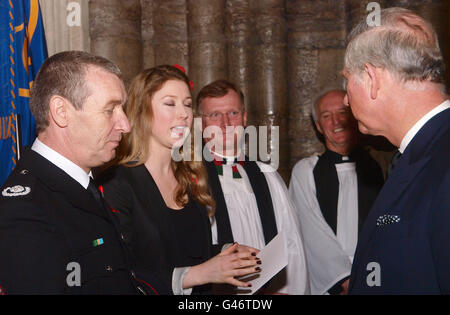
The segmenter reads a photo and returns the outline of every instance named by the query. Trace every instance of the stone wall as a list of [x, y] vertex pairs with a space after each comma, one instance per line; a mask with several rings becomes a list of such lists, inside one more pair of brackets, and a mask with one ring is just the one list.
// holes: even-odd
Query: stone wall
[[[342, 87], [341, 73], [347, 35], [354, 24], [369, 13], [366, 9], [370, 0], [126, 0], [90, 0], [90, 32], [92, 52], [110, 58], [122, 68], [127, 85], [141, 69], [162, 64], [179, 64], [185, 67], [194, 85], [194, 97], [203, 85], [220, 78], [227, 78], [239, 84], [245, 93], [249, 124], [279, 127], [280, 173], [287, 182], [293, 166], [299, 159], [322, 151], [324, 147], [318, 139], [310, 119], [311, 105], [320, 92]], [[406, 7], [414, 10], [431, 21], [438, 33], [448, 68], [450, 68], [450, 28], [449, 23], [450, 0], [377, 0], [382, 8], [394, 6]], [[383, 139], [366, 137], [366, 141], [390, 149]], [[272, 138], [268, 144], [269, 150], [274, 149], [275, 143]], [[447, 76], [447, 87], [450, 80], [449, 70]]]

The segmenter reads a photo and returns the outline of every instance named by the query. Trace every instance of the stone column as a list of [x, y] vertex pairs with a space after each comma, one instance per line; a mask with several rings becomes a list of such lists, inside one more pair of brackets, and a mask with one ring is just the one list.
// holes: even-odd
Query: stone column
[[249, 0], [226, 0], [226, 28], [225, 33], [227, 38], [228, 68], [229, 80], [233, 82], [239, 86], [243, 92], [247, 102], [250, 95], [249, 89], [250, 75], [251, 70], [250, 66], [252, 57], [250, 49], [250, 43], [252, 40], [252, 17], [249, 5]]
[[142, 48], [143, 62], [142, 66], [144, 70], [155, 66], [155, 53], [153, 41], [155, 35], [154, 20], [154, 0], [140, 0], [141, 6], [141, 30]]
[[345, 18], [346, 18], [344, 1], [306, 0], [293, 0], [286, 2], [288, 33], [288, 83], [289, 121], [289, 141], [291, 150], [290, 159], [290, 170], [299, 159], [324, 151], [324, 147], [318, 138], [311, 117], [311, 106], [319, 95], [328, 90], [342, 88], [342, 79], [340, 73], [343, 66], [343, 58], [345, 50], [346, 28]]
[[189, 46], [189, 75], [194, 84], [194, 89], [193, 93], [194, 99], [201, 88], [215, 80], [228, 78], [226, 39], [224, 34], [225, 20], [225, 0], [187, 0], [188, 13], [187, 18], [188, 24]]
[[[186, 0], [154, 0], [152, 1], [144, 0], [152, 6], [152, 16], [153, 36], [150, 38], [146, 38], [146, 46], [143, 46], [148, 50], [149, 39], [151, 42], [154, 54], [154, 66], [158, 65], [167, 64], [171, 65], [178, 64], [184, 67], [188, 71], [188, 49], [187, 26], [187, 9]], [[142, 10], [148, 11], [147, 7]], [[145, 13], [147, 16], [149, 13]]]
[[[267, 149], [259, 147], [259, 150], [266, 151], [270, 154], [278, 154], [278, 170], [285, 180], [288, 174], [287, 165], [289, 150], [289, 145], [287, 137], [287, 99], [286, 95], [287, 87], [286, 64], [286, 29], [284, 0], [261, 0], [249, 2], [253, 17], [253, 36], [250, 43], [251, 55], [250, 81], [249, 88], [250, 94], [248, 98], [247, 114], [248, 124], [258, 126], [267, 126], [269, 131], [274, 131], [274, 127], [278, 128], [278, 144], [275, 135], [269, 133], [268, 138]], [[264, 160], [264, 156], [259, 157]]]
[[142, 68], [142, 52], [141, 29], [141, 8], [139, 0], [130, 0], [126, 1], [114, 0], [91, 0], [89, 9], [90, 19], [91, 53], [105, 57], [116, 63], [122, 71], [126, 86], [131, 82], [132, 78], [140, 72]]

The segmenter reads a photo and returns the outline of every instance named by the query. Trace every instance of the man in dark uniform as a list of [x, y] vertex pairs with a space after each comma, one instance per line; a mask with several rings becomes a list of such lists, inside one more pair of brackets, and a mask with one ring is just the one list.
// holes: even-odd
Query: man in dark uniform
[[36, 122], [38, 136], [31, 149], [25, 149], [17, 166], [0, 190], [0, 290], [5, 294], [122, 294], [155, 293], [148, 280], [140, 280], [133, 269], [133, 260], [123, 242], [117, 224], [92, 180], [91, 169], [107, 162], [113, 158], [122, 134], [129, 132], [130, 126], [122, 108], [127, 98], [119, 69], [108, 60], [82, 52], [64, 52], [54, 55], [45, 61], [36, 78], [31, 94], [30, 106]]

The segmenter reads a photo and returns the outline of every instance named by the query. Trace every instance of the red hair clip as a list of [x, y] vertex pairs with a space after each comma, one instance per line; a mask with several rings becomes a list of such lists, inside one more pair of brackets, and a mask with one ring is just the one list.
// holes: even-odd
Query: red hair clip
[[178, 69], [184, 73], [186, 73], [186, 72], [185, 68], [180, 65], [176, 64], [173, 66]]
[[[186, 72], [185, 68], [180, 65], [176, 64], [173, 66], [178, 69], [184, 73], [186, 74]], [[190, 90], [193, 91], [194, 89], [194, 85], [192, 81], [189, 81]]]

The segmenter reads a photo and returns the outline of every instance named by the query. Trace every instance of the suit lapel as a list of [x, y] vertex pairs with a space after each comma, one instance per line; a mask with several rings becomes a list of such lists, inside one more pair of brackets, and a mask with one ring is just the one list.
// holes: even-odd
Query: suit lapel
[[175, 262], [181, 259], [179, 251], [177, 250], [178, 246], [175, 241], [175, 231], [172, 224], [170, 222], [169, 216], [166, 204], [158, 188], [156, 183], [144, 164], [143, 164], [129, 168], [131, 175], [131, 183], [136, 194], [142, 203], [146, 215], [149, 216], [151, 222], [155, 223], [157, 227], [159, 236], [162, 240], [164, 244], [170, 244], [170, 249], [165, 252], [169, 261]]
[[403, 194], [408, 187], [414, 182], [414, 178], [416, 178], [420, 171], [428, 164], [430, 160], [429, 156], [417, 161], [413, 164], [409, 164], [408, 156], [403, 156], [399, 162], [383, 188], [378, 199], [382, 202], [386, 209], [379, 209], [380, 206], [377, 207], [380, 211], [387, 211], [390, 206], [394, 205]]
[[97, 215], [109, 220], [109, 216], [105, 209], [98, 204], [92, 194], [66, 173], [62, 170], [37, 153], [29, 149], [24, 152], [25, 153], [21, 160], [25, 168], [29, 169], [41, 182], [44, 185], [53, 191], [58, 192], [64, 195], [64, 199], [78, 209]]
[[447, 109], [433, 117], [418, 131], [407, 147], [398, 161], [396, 166], [383, 188], [378, 199], [383, 202], [375, 208], [379, 211], [388, 211], [390, 207], [396, 204], [400, 198], [417, 177], [422, 169], [430, 162], [432, 148], [441, 147], [435, 143], [441, 136], [449, 127], [450, 109]]
[[401, 211], [404, 209], [395, 208], [395, 206], [403, 195], [405, 191], [414, 181], [414, 179], [427, 164], [430, 160], [430, 158], [426, 157], [410, 165], [406, 159], [402, 159], [394, 170], [393, 174], [388, 179], [386, 183], [383, 187], [376, 201], [373, 206], [369, 216], [366, 221], [366, 225], [369, 224], [371, 225], [365, 228], [366, 233], [361, 236], [361, 242], [368, 241], [368, 239], [376, 227], [376, 222], [379, 216], [387, 214], [394, 215], [398, 215], [402, 218], [405, 218], [405, 214]]
[[167, 211], [164, 211], [167, 207], [163, 198], [156, 183], [144, 164], [138, 166], [129, 168], [132, 175], [132, 184], [138, 198], [140, 198], [142, 203], [145, 208], [151, 210], [146, 212], [151, 218], [152, 221], [157, 223], [160, 230], [166, 230], [161, 228], [162, 225], [167, 224], [168, 217], [167, 216]]
[[155, 205], [162, 209], [162, 208], [166, 207], [164, 200], [160, 193], [155, 181], [151, 175], [148, 171], [144, 164], [134, 167], [129, 168], [132, 175], [133, 187], [139, 197], [144, 197], [146, 206], [154, 207]]

